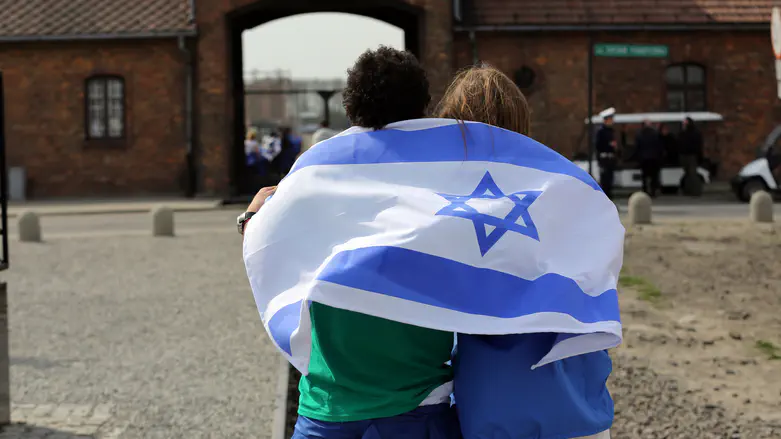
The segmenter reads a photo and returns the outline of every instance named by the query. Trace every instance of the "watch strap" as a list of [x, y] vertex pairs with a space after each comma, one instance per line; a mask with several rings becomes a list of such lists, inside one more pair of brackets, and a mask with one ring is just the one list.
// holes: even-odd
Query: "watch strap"
[[242, 218], [240, 220], [240, 231], [243, 236], [246, 226], [246, 225], [249, 221], [256, 213], [257, 212], [249, 212], [249, 211], [242, 214]]

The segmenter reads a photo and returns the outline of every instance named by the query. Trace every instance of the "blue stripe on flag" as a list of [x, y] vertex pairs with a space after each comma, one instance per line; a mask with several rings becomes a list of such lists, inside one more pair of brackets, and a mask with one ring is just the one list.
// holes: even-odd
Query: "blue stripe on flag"
[[466, 125], [468, 148], [465, 149], [462, 126], [450, 125], [414, 131], [391, 129], [344, 135], [331, 138], [304, 153], [298, 160], [290, 174], [306, 167], [316, 165], [373, 164], [384, 163], [468, 161], [484, 161], [510, 164], [573, 177], [598, 190], [602, 190], [589, 174], [567, 159], [551, 149], [523, 135], [484, 124], [471, 123]]
[[567, 314], [584, 323], [607, 321], [620, 321], [616, 289], [611, 289], [595, 297], [584, 293], [574, 280], [557, 274], [546, 274], [534, 280], [527, 280], [494, 270], [475, 267], [448, 259], [402, 248], [377, 246], [346, 251], [336, 254], [318, 277], [319, 280], [465, 313], [503, 318], [514, 318], [542, 312], [554, 312]]
[[285, 306], [272, 315], [268, 322], [269, 332], [276, 343], [285, 353], [292, 356], [291, 343], [291, 337], [293, 333], [298, 327], [300, 323], [300, 316], [302, 301], [299, 301]]

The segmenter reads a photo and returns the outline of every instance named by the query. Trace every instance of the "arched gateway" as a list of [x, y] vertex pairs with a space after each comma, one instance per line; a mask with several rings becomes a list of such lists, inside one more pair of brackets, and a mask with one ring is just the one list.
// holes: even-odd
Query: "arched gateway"
[[243, 31], [273, 20], [293, 15], [314, 12], [339, 12], [363, 15], [387, 22], [404, 30], [406, 47], [419, 57], [428, 70], [434, 94], [441, 93], [450, 76], [452, 65], [452, 18], [451, 2], [444, 0], [194, 0], [198, 32], [197, 47], [195, 105], [195, 124], [198, 128], [195, 160], [199, 168], [201, 192], [216, 195], [237, 195], [237, 168], [241, 165], [242, 155], [237, 153], [241, 148], [244, 130], [244, 94], [241, 37]]

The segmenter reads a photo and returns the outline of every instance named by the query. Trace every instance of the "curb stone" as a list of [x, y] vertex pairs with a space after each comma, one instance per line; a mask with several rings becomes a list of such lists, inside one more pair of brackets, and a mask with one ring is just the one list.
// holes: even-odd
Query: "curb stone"
[[147, 213], [156, 206], [161, 204], [166, 205], [176, 212], [189, 212], [212, 211], [224, 208], [221, 203], [216, 201], [212, 203], [201, 203], [190, 205], [178, 204], [175, 202], [167, 203], [163, 202], [151, 204], [113, 205], [100, 205], [100, 204], [81, 206], [37, 206], [33, 204], [8, 207], [8, 218], [16, 218], [23, 210], [28, 210], [33, 212], [40, 216], [67, 216], [90, 215], [115, 214]]

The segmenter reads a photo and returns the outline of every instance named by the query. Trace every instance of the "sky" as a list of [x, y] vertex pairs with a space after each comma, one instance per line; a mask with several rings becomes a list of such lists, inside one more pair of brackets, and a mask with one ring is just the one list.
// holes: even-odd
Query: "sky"
[[375, 48], [382, 44], [397, 48], [404, 49], [404, 32], [400, 29], [381, 21], [362, 16], [337, 13], [314, 13], [293, 16], [273, 21], [244, 32], [243, 37], [243, 56], [245, 73], [255, 69], [265, 72], [281, 69], [290, 71], [294, 78], [339, 78], [346, 77], [346, 71], [360, 54], [370, 48]]

